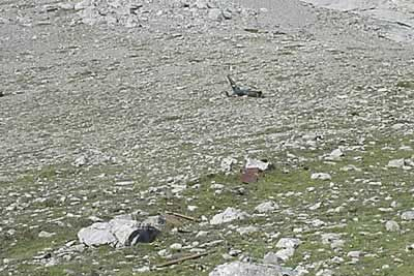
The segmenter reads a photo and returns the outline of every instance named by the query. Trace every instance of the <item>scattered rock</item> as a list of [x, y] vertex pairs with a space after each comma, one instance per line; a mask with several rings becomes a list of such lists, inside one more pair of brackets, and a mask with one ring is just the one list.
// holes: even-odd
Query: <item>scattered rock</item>
[[363, 254], [362, 251], [350, 251], [349, 253], [348, 251], [347, 257], [354, 259], [359, 259], [362, 255]]
[[395, 221], [391, 220], [386, 222], [385, 227], [388, 232], [396, 232], [400, 231], [400, 227], [398, 223]]
[[38, 237], [43, 238], [49, 238], [54, 236], [55, 235], [57, 234], [55, 233], [50, 233], [45, 231], [41, 231], [38, 235]]
[[221, 21], [223, 19], [223, 15], [221, 10], [218, 8], [213, 8], [208, 11], [208, 19], [212, 20], [213, 21]]
[[172, 250], [176, 250], [177, 251], [182, 249], [182, 245], [178, 243], [173, 243], [175, 244], [170, 245], [170, 249]]
[[277, 209], [279, 209], [279, 206], [273, 201], [267, 201], [260, 204], [255, 207], [255, 211], [259, 212], [260, 213], [266, 213], [271, 212]]
[[321, 269], [323, 270], [319, 270], [316, 274], [316, 276], [333, 276], [335, 275], [333, 271], [329, 269]]
[[257, 227], [253, 226], [248, 226], [244, 227], [241, 227], [236, 230], [240, 235], [244, 235], [253, 233], [258, 231], [259, 229]]
[[335, 250], [339, 250], [344, 246], [345, 242], [344, 240], [341, 240], [342, 234], [338, 233], [325, 233], [321, 235], [323, 245], [324, 244], [330, 244], [331, 248]]
[[312, 181], [317, 179], [326, 181], [327, 180], [331, 180], [331, 175], [327, 173], [313, 173], [311, 176]]
[[272, 252], [267, 252], [263, 259], [263, 261], [266, 265], [267, 264], [279, 265], [281, 263], [281, 259], [280, 258], [276, 253]]
[[247, 213], [243, 212], [240, 210], [230, 207], [228, 207], [224, 212], [217, 214], [211, 219], [210, 224], [215, 225], [216, 225], [229, 222], [236, 220], [241, 220], [247, 217], [248, 215]]
[[299, 239], [295, 238], [281, 238], [276, 245], [277, 248], [294, 248], [294, 249], [298, 247], [301, 242]]
[[394, 159], [389, 161], [387, 166], [391, 168], [402, 168], [405, 164], [405, 163], [404, 159]]
[[308, 209], [312, 211], [316, 210], [320, 208], [322, 204], [322, 202], [319, 202], [309, 207]]
[[73, 164], [75, 165], [73, 166], [80, 167], [85, 166], [88, 162], [88, 158], [86, 156], [82, 155], [83, 156], [80, 156], [77, 158], [75, 160]]
[[233, 166], [237, 164], [237, 160], [231, 157], [226, 157], [228, 158], [224, 158], [221, 162], [221, 171], [226, 172], [231, 172], [233, 170]]
[[276, 252], [276, 256], [281, 262], [285, 262], [289, 260], [292, 256], [293, 257], [295, 250], [294, 248], [286, 248], [281, 250], [280, 250]]
[[223, 18], [227, 20], [233, 19], [232, 18], [232, 11], [230, 9], [226, 9], [222, 11]]
[[344, 156], [344, 153], [341, 151], [342, 150], [338, 148], [338, 149], [333, 150], [330, 154], [325, 156], [324, 159], [330, 161], [340, 161], [342, 156]]
[[405, 220], [414, 220], [414, 211], [405, 211], [407, 212], [403, 212], [401, 216], [402, 219]]
[[235, 261], [237, 262], [226, 263], [218, 266], [208, 275], [211, 276], [270, 276], [293, 276], [297, 274], [294, 271], [275, 265], [258, 264], [252, 263], [243, 262]]

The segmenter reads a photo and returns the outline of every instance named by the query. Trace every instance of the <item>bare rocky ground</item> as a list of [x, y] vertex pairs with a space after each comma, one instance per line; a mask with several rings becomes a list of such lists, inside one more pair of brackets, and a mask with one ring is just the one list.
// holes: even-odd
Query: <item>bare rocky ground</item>
[[[184, 1], [93, 1], [73, 2], [51, 1], [3, 1], [0, 5], [0, 90], [4, 95], [0, 100], [0, 275], [216, 275], [213, 267], [234, 260], [277, 263], [297, 275], [410, 275], [414, 235], [411, 230], [413, 158], [413, 46], [409, 39], [394, 41], [394, 34], [386, 21], [350, 13], [318, 8], [295, 1], [239, 1], [226, 2]], [[97, 248], [85, 247], [77, 241], [78, 230], [98, 220], [107, 221], [118, 215], [131, 214], [139, 220], [168, 210], [200, 218], [200, 222], [176, 222], [153, 243], [118, 249], [105, 246]], [[276, 167], [256, 184], [240, 184], [238, 175], [245, 156], [270, 159]], [[226, 74], [231, 74], [238, 82], [258, 87], [264, 91], [264, 99], [226, 98], [222, 91], [229, 90]], [[163, 269], [153, 266], [191, 252], [208, 252], [207, 256]], [[213, 217], [230, 207], [246, 214], [235, 221], [215, 224]], [[222, 159], [233, 156], [238, 162], [228, 175], [220, 172]], [[266, 201], [274, 201], [273, 210], [255, 211], [256, 206]], [[280, 245], [282, 238], [294, 238], [294, 246]]]

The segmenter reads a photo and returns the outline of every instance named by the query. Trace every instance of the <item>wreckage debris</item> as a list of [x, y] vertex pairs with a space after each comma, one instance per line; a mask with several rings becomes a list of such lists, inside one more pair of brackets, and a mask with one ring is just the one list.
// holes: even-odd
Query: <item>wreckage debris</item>
[[258, 181], [260, 177], [264, 172], [269, 170], [273, 168], [272, 164], [266, 160], [246, 159], [246, 164], [243, 169], [242, 171], [241, 178], [241, 182], [246, 183], [253, 183]]
[[161, 232], [160, 226], [147, 222], [141, 223], [135, 220], [122, 218], [115, 218], [107, 222], [97, 222], [87, 227], [81, 229], [78, 233], [78, 237], [80, 242], [88, 246], [109, 245], [113, 247], [119, 247], [132, 246], [138, 243], [152, 243]]
[[228, 75], [227, 76], [227, 77], [229, 81], [232, 88], [233, 93], [231, 94], [230, 94], [226, 91], [225, 93], [227, 97], [236, 96], [246, 96], [250, 97], [263, 98], [263, 94], [262, 91], [247, 87], [242, 87], [238, 86], [232, 78]]

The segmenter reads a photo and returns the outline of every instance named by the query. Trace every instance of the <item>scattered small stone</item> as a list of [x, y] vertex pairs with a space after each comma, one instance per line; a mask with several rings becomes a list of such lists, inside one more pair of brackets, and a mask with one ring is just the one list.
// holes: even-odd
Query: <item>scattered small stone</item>
[[244, 227], [241, 227], [236, 230], [240, 235], [244, 235], [253, 233], [258, 231], [259, 229], [257, 227], [253, 226], [248, 226]]
[[362, 255], [363, 254], [362, 251], [350, 251], [349, 253], [348, 251], [347, 257], [354, 259], [359, 259]]
[[226, 157], [228, 158], [224, 158], [221, 162], [221, 171], [225, 172], [229, 172], [233, 171], [234, 167], [237, 163], [237, 160], [231, 157]]
[[82, 155], [75, 159], [75, 160], [73, 164], [75, 165], [73, 166], [80, 167], [85, 166], [88, 162], [88, 158], [86, 156]]
[[247, 213], [243, 212], [240, 210], [230, 207], [229, 206], [226, 210], [221, 213], [217, 214], [211, 219], [210, 224], [215, 225], [216, 225], [229, 222], [236, 220], [241, 220], [247, 217], [248, 215]]
[[285, 262], [289, 260], [292, 256], [293, 257], [295, 250], [294, 248], [284, 248], [286, 249], [282, 249], [276, 252], [276, 256], [281, 262]]
[[263, 259], [263, 261], [265, 264], [269, 264], [278, 265], [281, 263], [281, 259], [280, 258], [276, 253], [272, 252], [267, 252], [269, 253], [266, 253]]
[[414, 220], [414, 211], [405, 211], [407, 212], [403, 212], [401, 216], [402, 219], [405, 220]]
[[325, 181], [327, 180], [331, 180], [331, 175], [327, 173], [314, 173], [311, 175], [311, 179], [314, 180], [318, 179], [321, 180]]
[[330, 161], [340, 161], [342, 156], [344, 156], [344, 154], [341, 150], [341, 149], [337, 148], [339, 149], [336, 149], [326, 156], [324, 158], [325, 160]]
[[314, 275], [319, 276], [333, 276], [335, 275], [333, 271], [329, 269], [324, 269], [320, 270]]
[[316, 210], [320, 208], [322, 204], [322, 202], [319, 202], [309, 207], [308, 209], [312, 211]]
[[274, 211], [275, 209], [279, 209], [279, 206], [273, 201], [267, 201], [260, 204], [255, 207], [255, 211], [259, 212], [260, 213], [266, 213]]
[[295, 238], [281, 238], [276, 245], [277, 248], [296, 248], [300, 245], [301, 241], [299, 239]]
[[196, 234], [196, 238], [204, 237], [208, 235], [208, 232], [206, 231], [200, 231]]
[[159, 250], [157, 253], [160, 257], [164, 258], [168, 258], [172, 255], [171, 254], [167, 249], [161, 249], [163, 250]]
[[239, 256], [242, 252], [241, 250], [233, 249], [231, 249], [228, 254], [233, 257], [235, 257]]
[[232, 19], [232, 11], [230, 9], [226, 9], [222, 11], [222, 16], [223, 14], [224, 19], [228, 20]]
[[277, 265], [259, 264], [249, 262], [245, 262], [235, 261], [236, 262], [226, 263], [218, 266], [208, 275], [211, 276], [271, 276], [293, 276], [297, 273], [291, 270]]
[[126, 180], [128, 181], [120, 181], [115, 183], [116, 186], [126, 186], [133, 185], [135, 182], [131, 180], [132, 181]]
[[43, 238], [48, 238], [52, 237], [56, 235], [56, 233], [50, 233], [45, 231], [41, 231], [38, 235], [38, 237]]
[[362, 170], [354, 165], [350, 164], [351, 165], [347, 165], [339, 169], [342, 171], [354, 171], [358, 172], [362, 171]]
[[400, 227], [398, 223], [395, 221], [391, 220], [386, 222], [385, 227], [388, 232], [396, 232], [400, 231]]
[[221, 21], [223, 19], [223, 15], [221, 10], [218, 8], [213, 8], [208, 11], [208, 19], [212, 20], [213, 21]]
[[388, 163], [387, 167], [392, 168], [402, 168], [405, 164], [405, 160], [403, 159], [393, 159], [395, 160], [390, 160]]
[[324, 244], [330, 244], [331, 248], [335, 250], [336, 249], [340, 249], [344, 246], [345, 242], [346, 241], [342, 240], [341, 239], [342, 234], [338, 233], [323, 233], [325, 234], [321, 234], [322, 242]]
[[173, 243], [175, 244], [170, 245], [170, 249], [175, 250], [177, 251], [182, 249], [182, 245], [178, 243]]
[[148, 266], [142, 266], [144, 267], [137, 268], [135, 269], [134, 267], [133, 271], [139, 273], [149, 272], [150, 271], [150, 267]]

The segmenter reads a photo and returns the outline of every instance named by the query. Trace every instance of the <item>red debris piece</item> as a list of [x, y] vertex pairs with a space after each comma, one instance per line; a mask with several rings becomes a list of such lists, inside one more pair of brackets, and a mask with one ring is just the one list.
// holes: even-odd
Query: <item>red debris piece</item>
[[259, 178], [260, 170], [257, 168], [246, 168], [242, 170], [241, 181], [244, 183], [252, 183], [257, 182]]

